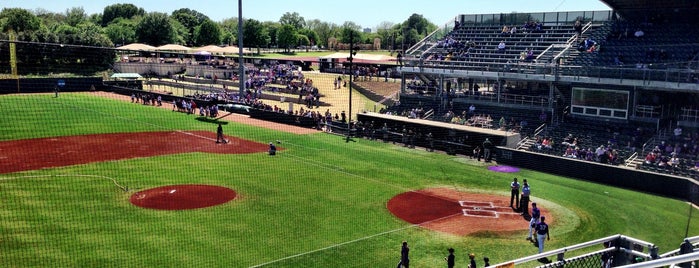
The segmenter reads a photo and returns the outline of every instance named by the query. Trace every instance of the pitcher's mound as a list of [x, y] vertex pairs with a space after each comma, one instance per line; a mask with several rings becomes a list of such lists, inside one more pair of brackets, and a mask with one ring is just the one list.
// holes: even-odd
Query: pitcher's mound
[[195, 209], [213, 206], [225, 203], [233, 199], [237, 196], [236, 192], [228, 188], [224, 187], [208, 185], [171, 185], [146, 190], [135, 193], [130, 197], [130, 202], [135, 205], [140, 207], [163, 210], [176, 210]]

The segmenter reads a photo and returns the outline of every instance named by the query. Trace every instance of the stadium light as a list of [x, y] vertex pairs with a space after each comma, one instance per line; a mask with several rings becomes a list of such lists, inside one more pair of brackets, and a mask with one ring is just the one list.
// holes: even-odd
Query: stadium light
[[347, 131], [346, 142], [349, 142], [351, 139], [351, 134], [352, 128], [351, 124], [352, 120], [352, 93], [353, 71], [353, 57], [356, 55], [358, 48], [354, 48], [353, 31], [350, 31], [350, 51], [349, 56], [347, 60], [349, 63], [349, 73], [350, 71], [349, 80], [349, 109], [348, 111], [349, 115], [347, 123]]

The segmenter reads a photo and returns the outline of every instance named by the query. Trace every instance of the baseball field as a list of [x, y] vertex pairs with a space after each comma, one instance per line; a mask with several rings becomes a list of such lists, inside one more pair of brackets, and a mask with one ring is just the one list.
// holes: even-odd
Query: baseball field
[[[468, 253], [489, 257], [493, 264], [537, 253], [537, 248], [525, 240], [527, 221], [508, 211], [509, 184], [513, 177], [530, 181], [533, 201], [541, 205], [551, 222], [551, 238], [545, 248], [553, 249], [619, 233], [657, 244], [661, 253], [677, 248], [685, 235], [699, 236], [699, 212], [683, 201], [526, 170], [494, 171], [487, 164], [466, 158], [359, 138], [347, 143], [343, 137], [320, 132], [300, 134], [277, 127], [263, 127], [225, 118], [221, 121], [228, 143], [215, 143], [217, 124], [178, 112], [85, 93], [65, 93], [56, 98], [51, 94], [0, 95], [0, 241], [0, 267], [394, 267], [399, 259], [401, 241], [409, 241], [412, 267], [442, 267], [449, 247], [456, 249], [457, 267], [466, 267]], [[270, 141], [278, 147], [277, 155], [269, 156], [266, 150]], [[468, 206], [481, 212], [466, 213]]]

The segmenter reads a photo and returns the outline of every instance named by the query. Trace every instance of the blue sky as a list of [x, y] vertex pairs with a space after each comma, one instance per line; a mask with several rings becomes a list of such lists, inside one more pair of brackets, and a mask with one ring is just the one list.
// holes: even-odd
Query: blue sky
[[[297, 12], [307, 20], [317, 19], [342, 25], [345, 21], [352, 21], [364, 28], [374, 28], [382, 22], [386, 21], [394, 23], [404, 22], [413, 13], [420, 14], [431, 22], [439, 25], [452, 21], [457, 14], [476, 14], [526, 12], [579, 11], [608, 10], [607, 6], [599, 0], [471, 0], [464, 1], [450, 0], [361, 0], [344, 1], [324, 0], [243, 0], [243, 17], [255, 19], [261, 21], [277, 21], [285, 12]], [[180, 8], [188, 8], [196, 10], [208, 16], [215, 21], [238, 16], [238, 1], [232, 0], [143, 0], [139, 1], [89, 0], [0, 0], [0, 7], [17, 7], [33, 10], [40, 8], [53, 12], [61, 13], [72, 7], [82, 7], [88, 14], [101, 13], [106, 6], [117, 3], [131, 3], [142, 8], [147, 12], [154, 11], [168, 13]]]

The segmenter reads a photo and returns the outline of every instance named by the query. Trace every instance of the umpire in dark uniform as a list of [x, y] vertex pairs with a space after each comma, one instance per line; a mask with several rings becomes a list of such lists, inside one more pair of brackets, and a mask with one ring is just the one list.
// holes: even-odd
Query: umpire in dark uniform
[[520, 184], [518, 183], [518, 179], [515, 177], [511, 183], [510, 188], [511, 186], [511, 192], [510, 207], [516, 210], [520, 209], [519, 208], [519, 201], [520, 203], [519, 196]]

